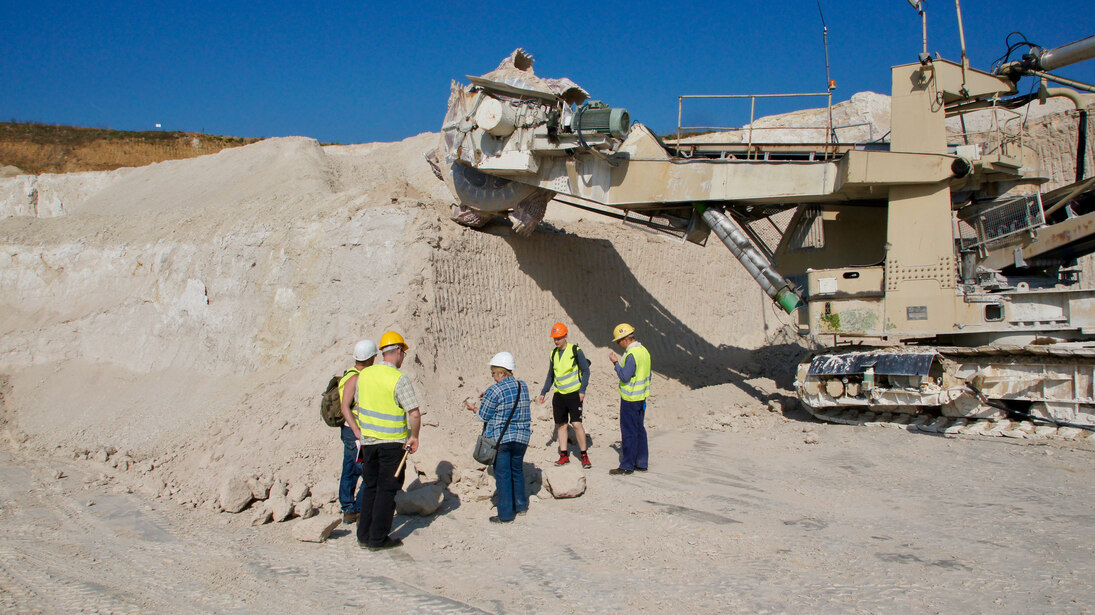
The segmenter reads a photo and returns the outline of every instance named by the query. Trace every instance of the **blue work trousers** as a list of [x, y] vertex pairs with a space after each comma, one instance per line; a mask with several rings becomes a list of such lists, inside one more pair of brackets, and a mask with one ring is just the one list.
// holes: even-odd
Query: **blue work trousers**
[[646, 401], [627, 401], [621, 399], [620, 412], [621, 447], [620, 463], [619, 467], [626, 470], [644, 469], [648, 468], [648, 448], [647, 433], [644, 425]]
[[356, 439], [351, 429], [344, 425], [341, 429], [341, 438], [344, 445], [342, 468], [338, 496], [342, 512], [359, 513], [356, 493], [359, 479], [362, 472], [361, 464], [356, 461], [357, 450], [356, 445]]
[[512, 521], [518, 512], [523, 512], [528, 509], [529, 503], [526, 491], [523, 467], [523, 461], [527, 448], [527, 444], [512, 442], [507, 442], [499, 445], [494, 467], [494, 471], [496, 483], [498, 516], [501, 521]]

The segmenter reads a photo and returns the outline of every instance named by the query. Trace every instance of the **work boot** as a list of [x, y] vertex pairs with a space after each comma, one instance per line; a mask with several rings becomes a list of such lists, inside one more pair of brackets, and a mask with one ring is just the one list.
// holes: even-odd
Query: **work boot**
[[359, 517], [359, 513], [355, 512], [344, 511], [343, 516], [343, 524], [351, 524], [356, 523]]
[[591, 469], [591, 463], [588, 456], [586, 452], [582, 451], [580, 455], [581, 464], [584, 469]]
[[[365, 543], [364, 546], [370, 551], [377, 551], [400, 547], [404, 543], [399, 539], [393, 538], [390, 536], [386, 536], [380, 544], [374, 545]], [[359, 547], [363, 544], [359, 542]]]
[[570, 460], [568, 452], [564, 451], [560, 451], [560, 456], [558, 460], [553, 465], [560, 466], [568, 464]]

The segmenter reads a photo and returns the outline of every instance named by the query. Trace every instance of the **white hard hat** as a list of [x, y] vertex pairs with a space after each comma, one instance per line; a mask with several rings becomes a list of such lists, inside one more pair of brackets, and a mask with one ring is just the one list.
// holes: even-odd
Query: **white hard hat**
[[363, 362], [375, 356], [378, 351], [377, 345], [373, 341], [365, 339], [356, 343], [354, 348], [353, 357], [356, 361]]
[[504, 368], [512, 372], [515, 370], [515, 361], [513, 356], [511, 353], [503, 351], [498, 353], [491, 359], [490, 366]]

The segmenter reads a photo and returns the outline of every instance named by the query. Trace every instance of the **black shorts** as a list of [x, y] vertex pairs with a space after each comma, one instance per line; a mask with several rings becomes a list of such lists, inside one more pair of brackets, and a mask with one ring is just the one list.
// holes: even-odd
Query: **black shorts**
[[556, 425], [560, 425], [568, 423], [582, 422], [582, 403], [579, 398], [579, 392], [563, 394], [555, 392], [553, 396], [552, 401], [554, 420]]

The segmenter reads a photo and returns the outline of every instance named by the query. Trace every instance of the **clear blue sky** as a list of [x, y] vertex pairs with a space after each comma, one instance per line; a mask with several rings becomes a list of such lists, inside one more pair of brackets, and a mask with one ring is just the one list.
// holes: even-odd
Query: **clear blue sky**
[[[678, 94], [822, 92], [825, 84], [822, 26], [817, 0], [669, 2], [634, 1], [446, 2], [239, 2], [210, 0], [82, 3], [39, 0], [35, 2], [6, 2], [0, 34], [0, 118], [129, 130], [182, 130], [251, 137], [302, 135], [337, 143], [393, 141], [441, 127], [450, 80], [488, 72], [517, 46], [534, 54], [538, 76], [572, 78], [599, 100], [628, 108], [633, 118], [664, 134], [676, 128]], [[889, 65], [914, 62], [921, 47], [920, 18], [905, 0], [821, 0], [828, 27], [832, 78], [837, 81], [836, 102], [864, 89], [889, 94]], [[1047, 49], [1095, 34], [1095, 13], [1091, 0], [963, 0], [962, 7], [970, 64], [983, 70], [1006, 51], [1005, 36], [1015, 30]], [[929, 50], [958, 61], [959, 52], [954, 0], [927, 0]], [[742, 110], [696, 107], [684, 123], [743, 125]], [[1095, 60], [1058, 71], [1064, 76], [1095, 83]]]

